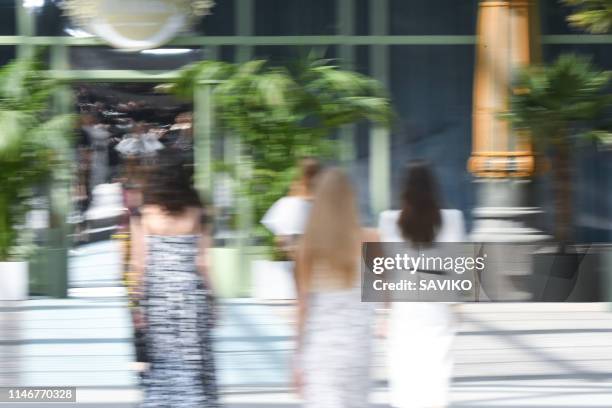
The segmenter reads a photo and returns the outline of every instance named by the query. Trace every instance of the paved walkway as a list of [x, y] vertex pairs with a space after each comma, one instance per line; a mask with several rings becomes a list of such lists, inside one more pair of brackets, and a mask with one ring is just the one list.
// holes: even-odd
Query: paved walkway
[[[453, 408], [507, 407], [571, 408], [612, 407], [612, 315], [605, 304], [477, 304], [459, 306], [460, 328], [454, 347], [456, 362], [452, 392]], [[11, 308], [0, 308], [0, 385], [23, 386], [59, 385], [79, 387], [78, 401], [90, 407], [135, 407], [140, 398], [137, 377], [133, 371], [130, 321], [122, 291], [118, 286], [119, 259], [114, 244], [107, 242], [84, 247], [73, 255], [71, 265], [71, 298], [66, 300], [33, 299]], [[221, 309], [221, 319], [216, 335], [216, 348], [219, 378], [224, 400], [229, 407], [297, 407], [299, 402], [289, 389], [288, 361], [293, 346], [291, 325], [292, 309], [290, 305], [265, 303], [244, 299], [225, 302]], [[383, 363], [384, 344], [377, 340], [372, 401], [378, 406], [386, 406], [386, 381]], [[19, 404], [25, 408], [36, 404]]]

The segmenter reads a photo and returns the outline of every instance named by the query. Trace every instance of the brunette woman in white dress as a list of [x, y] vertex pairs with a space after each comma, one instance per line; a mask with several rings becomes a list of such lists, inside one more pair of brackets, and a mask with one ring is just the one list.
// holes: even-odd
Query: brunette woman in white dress
[[294, 380], [304, 400], [304, 406], [310, 408], [359, 408], [368, 406], [369, 380], [373, 311], [372, 304], [361, 302], [359, 277], [361, 242], [377, 240], [377, 233], [360, 228], [356, 198], [348, 177], [339, 169], [331, 169], [324, 172], [317, 181], [312, 208], [305, 232], [297, 252], [298, 314], [298, 330], [296, 364], [294, 368]]
[[[448, 405], [450, 384], [453, 364], [451, 350], [455, 329], [455, 322], [449, 305], [444, 303], [394, 302], [391, 307], [388, 329], [387, 362], [389, 380], [391, 405], [396, 408], [442, 408]], [[401, 197], [403, 208], [399, 211], [385, 211], [380, 215], [379, 230], [382, 242], [406, 242], [412, 245], [430, 245], [436, 242], [464, 242], [466, 238], [462, 213], [458, 210], [441, 210], [436, 180], [430, 168], [425, 162], [415, 161], [409, 166]]]

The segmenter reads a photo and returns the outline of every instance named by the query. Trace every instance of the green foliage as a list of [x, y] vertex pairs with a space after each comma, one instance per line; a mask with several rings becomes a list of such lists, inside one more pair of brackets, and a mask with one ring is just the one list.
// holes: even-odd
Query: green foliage
[[0, 261], [8, 259], [18, 239], [18, 226], [22, 224], [26, 213], [29, 209], [28, 202], [32, 195], [33, 187], [49, 178], [60, 165], [59, 152], [65, 152], [68, 147], [67, 136], [72, 126], [72, 118], [67, 115], [49, 117], [47, 108], [52, 94], [56, 88], [54, 81], [46, 77], [37, 58], [15, 60], [0, 69], [0, 174], [2, 174], [2, 183], [0, 191]]
[[551, 144], [567, 142], [567, 138], [585, 134], [601, 119], [612, 102], [608, 87], [612, 76], [610, 72], [597, 70], [588, 58], [570, 54], [561, 56], [550, 66], [531, 66], [519, 71], [514, 81], [509, 110], [504, 116], [511, 120], [516, 128], [530, 130], [537, 146], [544, 148]]
[[574, 12], [568, 17], [568, 21], [571, 26], [581, 29], [593, 34], [605, 34], [612, 31], [612, 0], [561, 0], [563, 4], [574, 7]]
[[380, 84], [371, 78], [354, 72], [342, 70], [326, 61], [309, 58], [291, 67], [271, 67], [266, 61], [256, 60], [237, 65], [214, 61], [205, 61], [186, 67], [178, 80], [166, 86], [167, 90], [183, 97], [192, 98], [195, 83], [199, 81], [220, 81], [213, 94], [221, 125], [228, 131], [239, 135], [245, 153], [252, 162], [252, 178], [245, 183], [245, 192], [254, 204], [255, 219], [259, 220], [274, 201], [285, 194], [296, 171], [296, 165], [302, 156], [331, 157], [338, 148], [331, 137], [334, 130], [341, 126], [364, 120], [370, 120], [387, 126], [392, 119], [390, 102]]
[[551, 153], [552, 165], [555, 214], [555, 236], [559, 243], [565, 243], [571, 240], [572, 217], [571, 156], [573, 138], [577, 137], [596, 138], [601, 141], [605, 141], [609, 131], [596, 128], [603, 120], [612, 100], [609, 92], [610, 72], [604, 72], [595, 68], [587, 58], [574, 55], [562, 55], [550, 66], [532, 66], [519, 71], [514, 82], [510, 102], [510, 110], [504, 116], [513, 122], [515, 128], [527, 130], [531, 133], [536, 149], [541, 153]]

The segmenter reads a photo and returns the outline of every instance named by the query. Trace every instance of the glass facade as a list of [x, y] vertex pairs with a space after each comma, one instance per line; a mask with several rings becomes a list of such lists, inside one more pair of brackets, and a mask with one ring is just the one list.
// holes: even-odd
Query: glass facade
[[205, 59], [206, 55], [205, 50], [201, 48], [187, 47], [165, 47], [150, 51], [143, 51], [135, 53], [129, 53], [109, 47], [91, 46], [84, 46], [82, 47], [71, 47], [69, 51], [69, 62], [71, 69], [78, 70], [173, 70], [178, 69], [187, 64]]
[[260, 0], [255, 2], [255, 30], [254, 35], [273, 36], [285, 35], [290, 36], [297, 35], [301, 36], [310, 35], [335, 35], [337, 27], [337, 19], [335, 2], [327, 0]]
[[[379, 77], [387, 83], [398, 119], [391, 132], [391, 196], [393, 207], [397, 204], [397, 190], [405, 163], [412, 158], [425, 158], [434, 163], [441, 180], [445, 206], [462, 210], [469, 222], [474, 204], [473, 176], [465, 168], [471, 153], [472, 133], [472, 97], [478, 0], [443, 0], [433, 1], [411, 0], [336, 0], [223, 0], [217, 2], [212, 15], [205, 18], [184, 37], [163, 49], [184, 48], [189, 51], [173, 55], [127, 54], [98, 45], [70, 46], [67, 55], [69, 68], [80, 70], [172, 70], [192, 61], [208, 57], [231, 61], [245, 57], [264, 58], [283, 64], [304, 56], [314, 47], [322, 50], [326, 58], [341, 58], [340, 63], [367, 74]], [[611, 235], [612, 193], [610, 175], [610, 152], [599, 150], [587, 142], [578, 147], [577, 161], [576, 204], [578, 213], [576, 220], [584, 240], [609, 240]], [[565, 19], [569, 11], [556, 0], [540, 0], [540, 9], [544, 59], [549, 62], [562, 52], [569, 51], [591, 55], [600, 68], [612, 69], [612, 41], [590, 41], [589, 36], [568, 27]], [[354, 162], [352, 168], [359, 185], [363, 214], [371, 221], [375, 220], [369, 204], [371, 164], [370, 146], [372, 142], [369, 124], [361, 124], [351, 129], [354, 135]], [[64, 36], [69, 25], [55, 0], [47, 0], [42, 7], [34, 8], [36, 36]], [[15, 2], [3, 1], [0, 5], [0, 36], [17, 35]], [[536, 182], [539, 202], [545, 209], [551, 206], [550, 194], [545, 188], [547, 175]], [[4, 63], [15, 55], [15, 45], [0, 47], [0, 63]], [[332, 37], [339, 34], [354, 35], [349, 46]], [[243, 6], [252, 2], [252, 14], [245, 15]], [[378, 21], [374, 11], [386, 4], [389, 8], [379, 13]], [[385, 47], [384, 54], [374, 53], [375, 47]], [[382, 61], [377, 59], [379, 55], [387, 55]], [[569, 38], [557, 37], [569, 34]]]
[[13, 46], [0, 46], [0, 65], [3, 65], [7, 63], [16, 57], [16, 48]]
[[478, 0], [472, 0], [454, 1], [450, 0], [436, 1], [417, 1], [391, 0], [389, 12], [390, 34], [395, 35], [475, 35]]
[[0, 35], [7, 35], [9, 36], [16, 35], [17, 31], [15, 1], [13, 0], [4, 0], [0, 2]]

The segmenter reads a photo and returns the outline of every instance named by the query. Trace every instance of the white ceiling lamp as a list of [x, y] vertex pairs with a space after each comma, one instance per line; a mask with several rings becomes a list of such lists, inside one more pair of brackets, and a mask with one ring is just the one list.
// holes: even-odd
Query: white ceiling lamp
[[64, 0], [62, 6], [66, 15], [70, 17], [73, 23], [85, 31], [100, 37], [116, 48], [132, 51], [139, 51], [158, 47], [168, 42], [179, 33], [186, 30], [204, 16], [209, 15], [211, 10], [215, 3], [211, 0]]
[[88, 38], [93, 37], [93, 34], [89, 33], [86, 31], [80, 28], [72, 28], [68, 27], [64, 29], [65, 33], [73, 37], [78, 38]]
[[31, 9], [34, 8], [39, 8], [44, 6], [45, 0], [23, 0], [23, 7]]
[[153, 55], [161, 55], [159, 56], [168, 55], [176, 55], [185, 54], [189, 53], [193, 51], [192, 49], [182, 48], [159, 48], [157, 49], [153, 49], [143, 50], [142, 49], [141, 54]]

